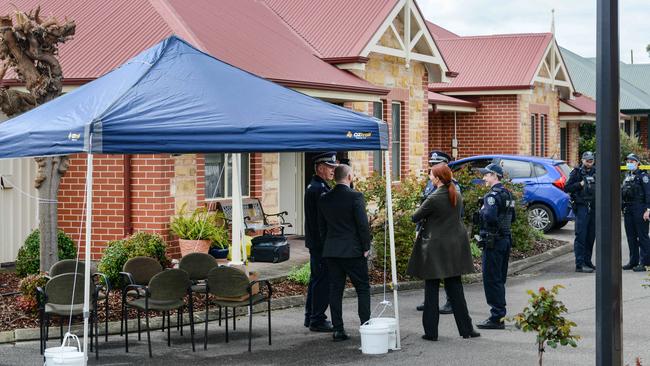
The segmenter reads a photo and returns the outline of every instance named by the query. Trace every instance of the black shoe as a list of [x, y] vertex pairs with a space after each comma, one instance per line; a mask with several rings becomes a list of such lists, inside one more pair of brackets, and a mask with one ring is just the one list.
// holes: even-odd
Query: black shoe
[[304, 324], [305, 327], [308, 328], [310, 327], [310, 321], [309, 319], [305, 319]]
[[585, 265], [585, 266], [590, 268], [595, 271], [596, 270], [596, 266], [592, 263], [590, 262]]
[[333, 341], [336, 342], [344, 341], [349, 339], [350, 337], [346, 334], [344, 330], [340, 330], [342, 331], [334, 331], [333, 336]]
[[505, 326], [503, 322], [500, 322], [494, 321], [490, 319], [487, 319], [479, 323], [477, 323], [477, 328], [482, 329], [501, 330], [505, 329]]
[[481, 334], [473, 330], [468, 334], [466, 335], [461, 336], [465, 339], [472, 338], [476, 338], [481, 336]]
[[310, 331], [319, 332], [331, 332], [333, 331], [333, 327], [330, 321], [325, 321], [321, 323], [313, 325], [313, 324], [309, 326]]
[[423, 302], [422, 304], [421, 304], [416, 307], [417, 311], [424, 311], [425, 306]]
[[453, 310], [450, 302], [448, 300], [443, 306], [439, 308], [439, 313], [442, 314], [453, 314]]
[[646, 266], [642, 265], [637, 265], [639, 266], [635, 266], [633, 269], [634, 272], [645, 272], [646, 270]]
[[575, 270], [575, 272], [586, 273], [593, 273], [594, 270], [591, 268], [587, 266], [577, 266]]
[[622, 266], [622, 269], [625, 270], [631, 270], [636, 266], [630, 263], [627, 264]]
[[437, 336], [433, 337], [435, 336], [430, 336], [425, 334], [424, 336], [423, 334], [421, 338], [425, 340], [432, 341], [438, 341], [438, 337]]

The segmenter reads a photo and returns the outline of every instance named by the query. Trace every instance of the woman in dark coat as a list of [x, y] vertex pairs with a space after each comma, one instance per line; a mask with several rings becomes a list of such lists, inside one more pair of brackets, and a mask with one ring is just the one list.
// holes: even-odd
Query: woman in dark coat
[[468, 235], [463, 223], [461, 215], [463, 202], [452, 181], [452, 172], [446, 164], [439, 164], [432, 167], [429, 173], [429, 177], [437, 189], [429, 195], [412, 217], [413, 222], [422, 222], [422, 228], [417, 236], [409, 262], [407, 271], [409, 275], [425, 280], [425, 306], [423, 314], [424, 339], [434, 341], [438, 339], [438, 292], [441, 280], [444, 280], [444, 285], [451, 303], [455, 319], [460, 335], [464, 338], [477, 337], [481, 335], [474, 330], [468, 311], [460, 275], [471, 273], [474, 271]]

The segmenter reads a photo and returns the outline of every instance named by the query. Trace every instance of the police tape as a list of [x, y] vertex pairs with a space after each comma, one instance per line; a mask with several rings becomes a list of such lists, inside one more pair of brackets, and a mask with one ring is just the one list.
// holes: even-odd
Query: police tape
[[[650, 165], [640, 165], [638, 168], [638, 169], [643, 170], [650, 170]], [[624, 171], [628, 170], [626, 166], [620, 166], [621, 170]]]

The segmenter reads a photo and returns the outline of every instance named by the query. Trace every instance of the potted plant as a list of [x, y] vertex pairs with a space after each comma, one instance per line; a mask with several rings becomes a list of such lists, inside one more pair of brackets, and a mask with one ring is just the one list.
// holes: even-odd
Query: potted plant
[[222, 212], [218, 212], [214, 215], [216, 226], [215, 235], [213, 236], [209, 252], [214, 258], [219, 259], [224, 259], [228, 258], [230, 242], [229, 237], [229, 233], [227, 228], [225, 219]]
[[180, 251], [182, 256], [195, 252], [199, 252], [208, 253], [212, 242], [218, 234], [219, 230], [216, 219], [215, 214], [210, 212], [205, 208], [198, 208], [189, 215], [184, 204], [179, 213], [172, 219], [170, 228], [171, 232], [179, 238]]

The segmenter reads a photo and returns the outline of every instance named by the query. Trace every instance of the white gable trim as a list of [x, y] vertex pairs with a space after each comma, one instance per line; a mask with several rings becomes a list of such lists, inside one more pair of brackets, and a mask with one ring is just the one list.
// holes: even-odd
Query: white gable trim
[[[567, 89], [567, 93], [566, 97], [573, 99], [573, 94], [575, 90], [573, 85], [567, 68], [561, 55], [554, 36], [549, 43], [537, 68], [531, 83], [537, 82], [550, 85], [554, 89], [557, 87], [562, 87]], [[567, 80], [558, 80], [557, 77], [561, 72], [563, 72]], [[542, 68], [546, 71], [549, 77], [541, 76], [540, 75]], [[551, 65], [548, 64], [546, 60], [549, 55], [551, 56]]]
[[[412, 60], [419, 61], [425, 63], [430, 75], [432, 70], [431, 67], [436, 66], [440, 68], [441, 72], [441, 82], [448, 82], [446, 74], [449, 70], [443, 59], [439, 50], [433, 39], [419, 10], [413, 0], [400, 0], [388, 15], [382, 24], [359, 55], [366, 58], [372, 52], [389, 55], [405, 59], [406, 66]], [[382, 46], [378, 44], [383, 35], [390, 30], [398, 41], [401, 49]], [[402, 10], [404, 9], [404, 34], [402, 38], [393, 24], [393, 22]], [[415, 51], [415, 45], [424, 37], [428, 45], [431, 50], [431, 54], [422, 54]], [[412, 37], [410, 33], [411, 23], [411, 14], [417, 23], [419, 30]]]

